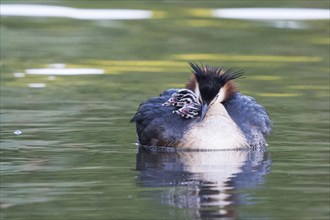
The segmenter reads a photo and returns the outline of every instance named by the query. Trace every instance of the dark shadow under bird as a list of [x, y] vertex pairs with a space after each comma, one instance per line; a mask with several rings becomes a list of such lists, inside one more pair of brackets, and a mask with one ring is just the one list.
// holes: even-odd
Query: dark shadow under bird
[[185, 89], [170, 89], [165, 91], [158, 97], [151, 98], [140, 104], [136, 114], [131, 121], [136, 123], [136, 127], [139, 144], [151, 146], [165, 146], [178, 147], [186, 149], [237, 149], [253, 147], [262, 147], [266, 145], [266, 136], [270, 133], [272, 123], [267, 112], [264, 107], [257, 103], [254, 98], [240, 94], [233, 81], [235, 79], [242, 76], [242, 72], [207, 66], [200, 66], [194, 63], [190, 63], [193, 73], [188, 82]]

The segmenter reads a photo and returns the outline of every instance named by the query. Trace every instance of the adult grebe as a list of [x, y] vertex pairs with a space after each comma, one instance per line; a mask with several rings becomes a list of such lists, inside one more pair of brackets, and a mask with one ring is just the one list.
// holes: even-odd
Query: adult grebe
[[266, 145], [266, 136], [270, 133], [272, 123], [267, 112], [264, 107], [257, 103], [254, 98], [243, 95], [239, 92], [233, 81], [235, 79], [243, 75], [241, 72], [208, 66], [200, 66], [194, 63], [189, 63], [193, 73], [188, 82], [185, 89], [170, 89], [165, 91], [158, 97], [151, 98], [140, 104], [136, 114], [131, 121], [136, 122], [136, 126], [139, 145], [167, 146], [194, 149], [236, 149], [254, 147], [261, 147]]

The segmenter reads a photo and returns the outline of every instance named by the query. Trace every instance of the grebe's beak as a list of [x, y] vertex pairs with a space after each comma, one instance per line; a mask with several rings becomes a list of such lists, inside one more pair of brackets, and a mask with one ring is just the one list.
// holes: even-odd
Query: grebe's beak
[[201, 116], [201, 122], [205, 117], [205, 116], [208, 110], [208, 104], [206, 103], [202, 103]]

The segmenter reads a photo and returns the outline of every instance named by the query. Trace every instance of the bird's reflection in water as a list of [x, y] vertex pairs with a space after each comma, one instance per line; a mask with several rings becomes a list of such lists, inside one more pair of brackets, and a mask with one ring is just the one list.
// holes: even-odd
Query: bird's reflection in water
[[141, 172], [138, 179], [139, 184], [146, 187], [167, 187], [162, 194], [161, 202], [164, 204], [187, 209], [187, 214], [189, 219], [234, 219], [240, 216], [235, 207], [239, 204], [248, 204], [250, 199], [249, 195], [240, 193], [239, 190], [246, 189], [251, 189], [262, 186], [264, 180], [264, 176], [269, 173], [271, 162], [270, 156], [264, 149], [252, 150], [201, 151], [179, 151], [174, 148], [168, 148], [139, 146], [138, 149], [136, 168]]

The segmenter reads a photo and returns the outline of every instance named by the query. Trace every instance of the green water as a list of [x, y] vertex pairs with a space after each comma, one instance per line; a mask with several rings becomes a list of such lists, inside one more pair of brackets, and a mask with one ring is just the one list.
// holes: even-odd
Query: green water
[[[209, 10], [214, 8], [239, 7], [282, 7], [329, 8], [328, 1], [269, 1], [243, 2], [163, 1], [158, 3], [138, 1], [46, 1], [50, 5], [58, 5], [79, 8], [122, 8], [152, 10], [155, 15], [149, 20], [106, 21], [78, 20], [66, 18], [47, 18], [1, 17], [1, 204], [0, 219], [194, 219], [226, 216], [239, 219], [329, 219], [329, 180], [329, 20], [297, 21], [301, 28], [275, 28], [274, 23], [265, 21], [231, 20], [210, 17]], [[129, 121], [142, 101], [160, 93], [166, 88], [183, 87], [190, 73], [186, 60], [192, 60], [210, 65], [239, 68], [245, 71], [245, 78], [237, 81], [241, 92], [254, 97], [267, 108], [273, 121], [273, 130], [268, 139], [267, 151], [241, 153], [174, 153], [137, 151], [135, 128]], [[32, 75], [18, 78], [12, 73], [24, 73], [26, 69], [43, 68], [55, 63], [65, 63], [66, 67], [105, 69], [104, 75], [57, 76], [53, 77]], [[29, 88], [30, 83], [44, 83], [44, 88]], [[23, 1], [3, 1], [2, 3], [27, 3]], [[208, 166], [198, 166], [202, 160]]]

